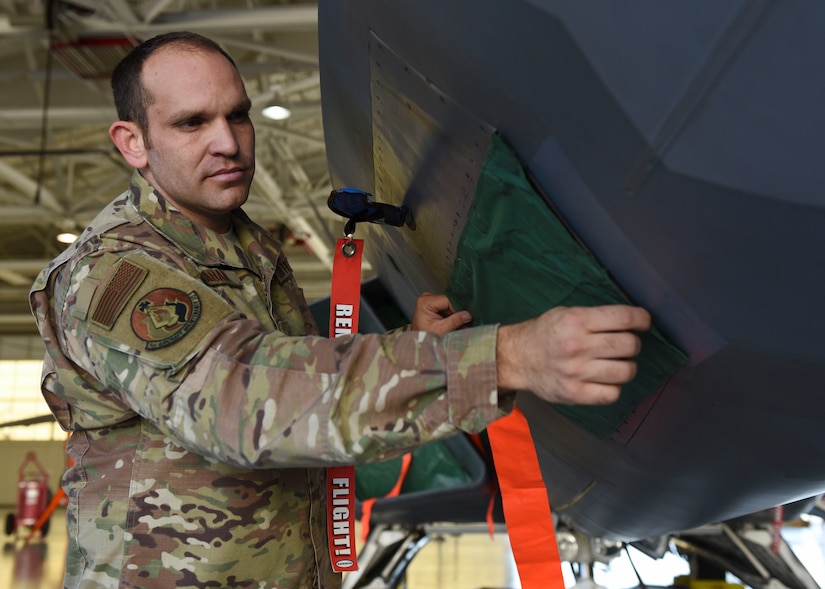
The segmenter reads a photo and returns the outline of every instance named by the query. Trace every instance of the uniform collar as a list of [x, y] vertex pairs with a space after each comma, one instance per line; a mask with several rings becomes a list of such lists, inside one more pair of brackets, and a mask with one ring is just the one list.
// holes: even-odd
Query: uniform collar
[[129, 199], [142, 217], [158, 231], [201, 264], [216, 266], [224, 265], [254, 269], [259, 266], [252, 259], [260, 261], [260, 244], [267, 244], [280, 251], [273, 238], [250, 220], [241, 209], [233, 211], [231, 220], [234, 231], [227, 234], [220, 234], [208, 228], [193, 222], [178, 210], [154, 189], [136, 170], [132, 177], [128, 192]]

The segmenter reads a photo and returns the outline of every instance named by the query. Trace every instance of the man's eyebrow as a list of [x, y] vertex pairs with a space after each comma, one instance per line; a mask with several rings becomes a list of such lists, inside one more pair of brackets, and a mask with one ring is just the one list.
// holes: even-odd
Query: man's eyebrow
[[176, 122], [194, 118], [202, 118], [206, 115], [204, 111], [187, 110], [181, 109], [182, 110], [175, 111], [170, 114], [168, 118], [169, 121]]
[[252, 108], [252, 102], [248, 97], [247, 99], [239, 103], [232, 110], [233, 113], [246, 112], [246, 113], [250, 112]]
[[[168, 121], [169, 120], [174, 122], [192, 119], [203, 119], [208, 118], [212, 115], [204, 110], [197, 110], [181, 109], [170, 114]], [[228, 113], [232, 114], [240, 112], [249, 112], [252, 107], [252, 103], [250, 99], [247, 99], [238, 103], [229, 110]]]

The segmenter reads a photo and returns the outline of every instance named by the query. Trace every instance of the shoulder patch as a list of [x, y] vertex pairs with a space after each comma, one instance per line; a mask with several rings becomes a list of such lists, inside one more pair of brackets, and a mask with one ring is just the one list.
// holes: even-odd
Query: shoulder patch
[[159, 349], [175, 343], [192, 330], [201, 315], [201, 301], [195, 290], [188, 293], [174, 288], [157, 288], [146, 294], [135, 304], [131, 314], [131, 327], [137, 337], [146, 343], [146, 349], [150, 350]]
[[145, 278], [147, 270], [127, 260], [123, 259], [118, 262], [117, 268], [103, 287], [91, 316], [91, 322], [107, 330], [111, 329], [129, 299]]
[[[196, 353], [214, 326], [235, 311], [220, 295], [200, 280], [173, 266], [142, 253], [130, 253], [123, 257], [119, 264], [142, 269], [142, 279], [134, 286], [119, 289], [108, 285], [115, 282], [114, 278], [100, 284], [90, 319], [100, 310], [100, 317], [112, 322], [110, 327], [99, 321], [88, 321], [88, 333], [104, 346], [129, 354], [140, 355], [150, 362], [166, 366], [178, 366]], [[120, 312], [104, 313], [109, 307], [120, 308]], [[112, 274], [120, 273], [118, 267]]]

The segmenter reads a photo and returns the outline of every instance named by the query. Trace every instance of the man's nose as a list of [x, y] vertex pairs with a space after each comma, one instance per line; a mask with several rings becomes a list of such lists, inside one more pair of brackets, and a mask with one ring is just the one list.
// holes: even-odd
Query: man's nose
[[230, 123], [224, 119], [218, 119], [213, 126], [210, 147], [210, 151], [216, 155], [226, 155], [231, 156], [237, 154], [239, 147], [239, 143], [235, 131], [236, 131]]

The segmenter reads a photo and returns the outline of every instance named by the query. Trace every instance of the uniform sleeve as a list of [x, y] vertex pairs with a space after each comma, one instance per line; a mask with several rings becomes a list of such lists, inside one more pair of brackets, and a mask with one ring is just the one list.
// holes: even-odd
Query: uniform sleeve
[[497, 398], [495, 365], [496, 325], [458, 331], [443, 337], [412, 331], [381, 335], [352, 335], [330, 339], [314, 336], [295, 337], [264, 329], [259, 321], [240, 314], [204, 283], [147, 256], [133, 255], [103, 261], [75, 271], [72, 289], [95, 291], [68, 298], [89, 301], [88, 308], [63, 310], [66, 345], [73, 360], [108, 386], [121, 391], [123, 401], [187, 449], [221, 461], [253, 468], [324, 465], [380, 460], [459, 431], [478, 432], [507, 410], [508, 400]]

